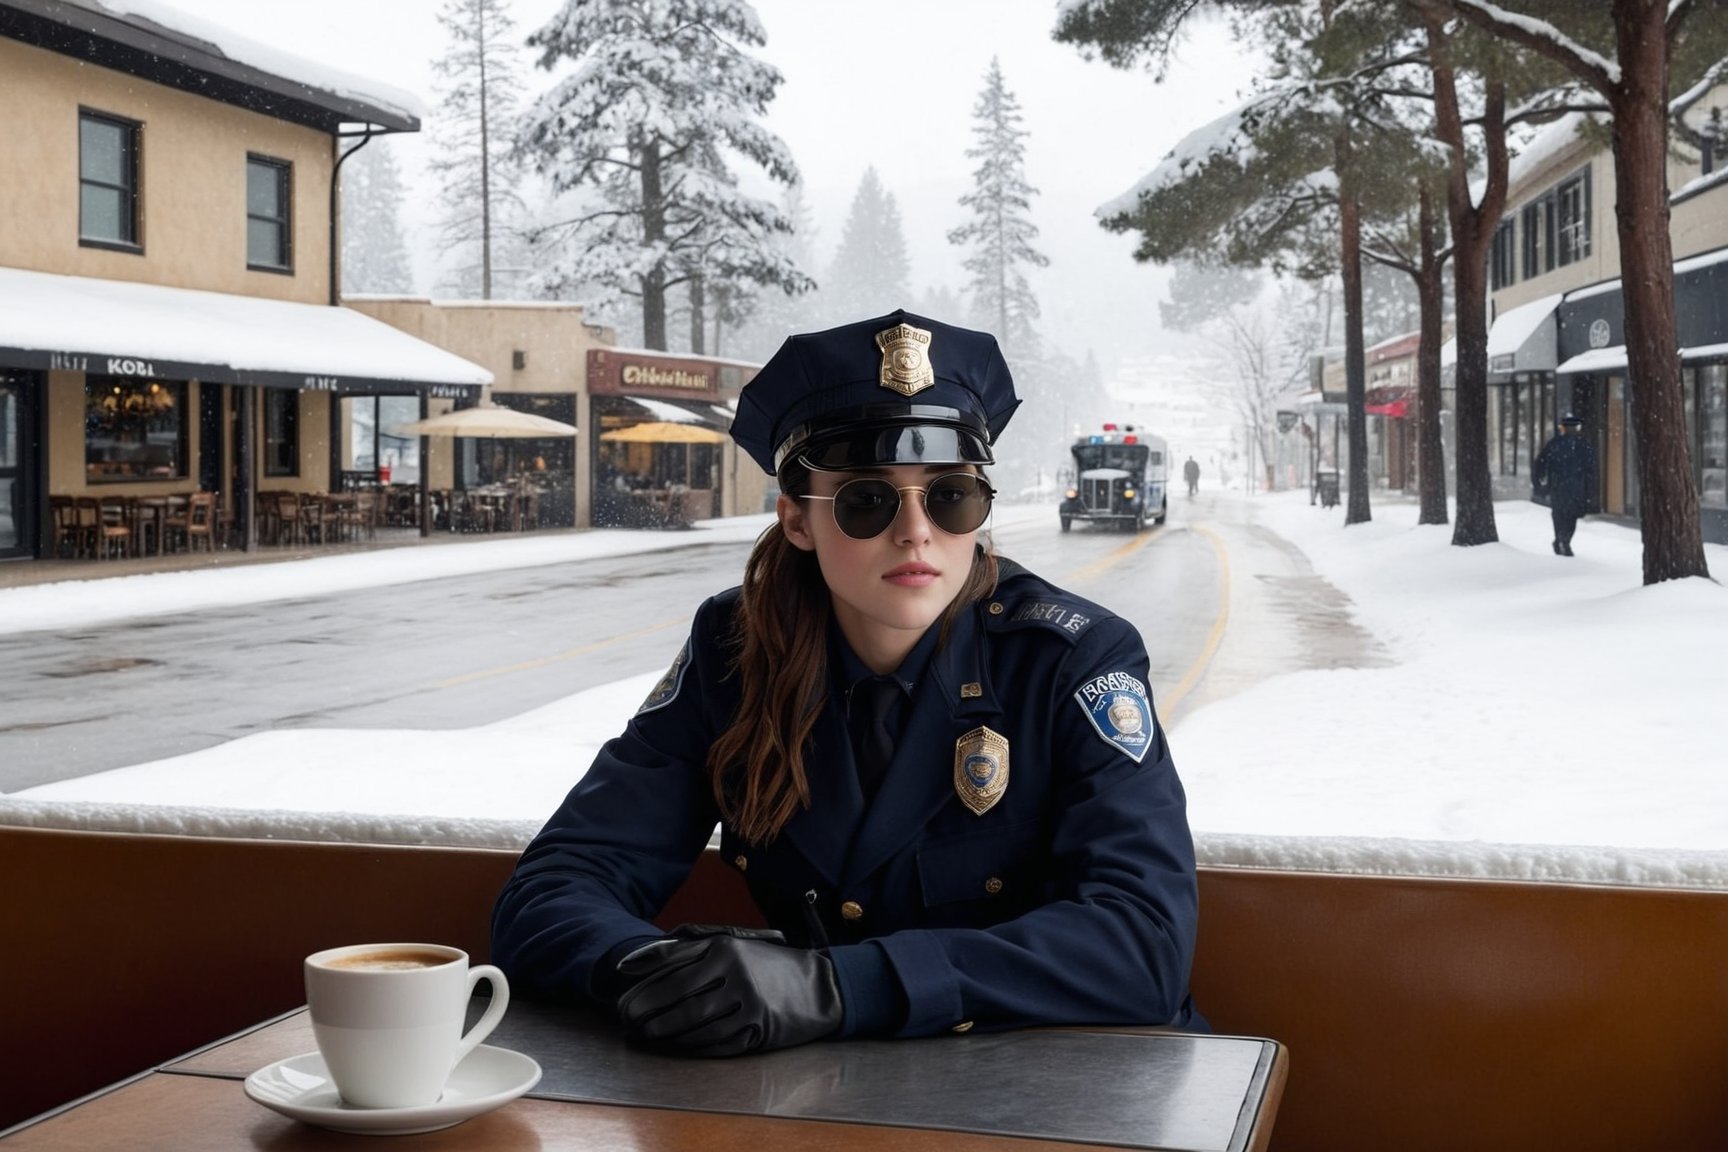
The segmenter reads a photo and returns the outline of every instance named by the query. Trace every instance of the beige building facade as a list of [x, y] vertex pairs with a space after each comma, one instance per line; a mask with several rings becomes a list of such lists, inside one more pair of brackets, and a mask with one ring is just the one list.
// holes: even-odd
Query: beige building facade
[[[220, 541], [248, 547], [257, 540], [261, 493], [334, 494], [353, 471], [355, 427], [347, 418], [354, 397], [389, 397], [397, 413], [417, 416], [433, 402], [475, 400], [491, 377], [483, 368], [335, 303], [336, 181], [341, 158], [368, 134], [419, 130], [414, 98], [277, 54], [253, 62], [246, 42], [165, 12], [150, 20], [83, 0], [0, 0], [0, 529], [0, 561], [89, 554], [96, 538], [103, 554], [164, 548], [164, 520], [195, 493], [212, 493], [221, 515]], [[364, 440], [376, 441], [378, 426], [360, 424]]]
[[[1597, 511], [1634, 519], [1639, 500], [1632, 414], [1638, 389], [1626, 366], [1619, 244], [1614, 207], [1614, 160], [1604, 131], [1590, 128], [1574, 113], [1544, 128], [1512, 164], [1507, 210], [1496, 232], [1490, 258], [1492, 326], [1489, 341], [1489, 457], [1498, 495], [1528, 495], [1531, 463], [1567, 412], [1581, 416], [1599, 462]], [[1706, 540], [1728, 541], [1728, 173], [1723, 152], [1674, 139], [1668, 162], [1675, 305], [1689, 438]], [[1700, 100], [1699, 112], [1728, 104], [1728, 86]]]

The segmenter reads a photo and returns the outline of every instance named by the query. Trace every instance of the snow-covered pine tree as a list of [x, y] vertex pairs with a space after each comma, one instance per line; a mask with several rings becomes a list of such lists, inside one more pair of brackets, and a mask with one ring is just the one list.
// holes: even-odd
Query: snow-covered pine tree
[[341, 284], [343, 293], [406, 293], [413, 290], [413, 280], [400, 215], [404, 194], [399, 169], [388, 138], [369, 141], [342, 163], [340, 181], [341, 209]]
[[578, 199], [579, 210], [538, 230], [542, 241], [563, 245], [563, 257], [544, 279], [550, 291], [577, 289], [594, 294], [588, 303], [603, 307], [623, 296], [640, 298], [644, 345], [667, 349], [668, 290], [700, 276], [704, 302], [720, 277], [799, 291], [809, 281], [774, 248], [770, 239], [790, 226], [774, 204], [742, 194], [726, 166], [721, 148], [740, 154], [782, 184], [796, 180], [796, 167], [784, 143], [759, 123], [782, 80], [778, 71], [740, 48], [765, 44], [766, 34], [747, 0], [567, 0], [560, 12], [528, 39], [548, 71], [570, 61], [575, 67], [535, 103], [525, 118], [521, 147], [558, 194], [589, 188], [598, 194]]
[[[811, 291], [796, 296], [774, 291], [732, 296], [725, 305], [736, 314], [730, 339], [715, 338], [713, 353], [764, 363], [792, 333], [813, 330], [819, 326], [820, 294], [813, 286]], [[791, 225], [790, 232], [775, 234], [770, 240], [794, 268], [809, 269], [816, 267], [813, 246], [817, 231], [800, 182], [786, 187], [782, 197], [781, 211]]]
[[979, 162], [973, 173], [973, 188], [958, 201], [972, 212], [972, 220], [948, 232], [949, 243], [972, 249], [962, 264], [968, 272], [974, 322], [995, 333], [1005, 350], [1031, 356], [1038, 340], [1034, 325], [1041, 311], [1026, 275], [1026, 268], [1048, 266], [1049, 260], [1032, 245], [1040, 230], [1028, 219], [1031, 197], [1038, 193], [1026, 180], [1023, 118], [1017, 98], [1006, 86], [998, 60], [993, 58], [973, 112], [975, 144], [965, 154]]
[[444, 278], [459, 293], [492, 299], [495, 288], [513, 284], [526, 261], [520, 226], [524, 210], [518, 192], [522, 168], [513, 151], [521, 90], [519, 42], [506, 0], [446, 0], [437, 17], [451, 39], [446, 53], [432, 63], [442, 97], [432, 122], [437, 154], [428, 166], [440, 183], [440, 251], [452, 263]]
[[910, 305], [910, 265], [901, 219], [893, 194], [884, 189], [873, 166], [866, 168], [852, 202], [839, 245], [822, 292], [823, 315], [828, 323], [843, 323], [866, 318]]

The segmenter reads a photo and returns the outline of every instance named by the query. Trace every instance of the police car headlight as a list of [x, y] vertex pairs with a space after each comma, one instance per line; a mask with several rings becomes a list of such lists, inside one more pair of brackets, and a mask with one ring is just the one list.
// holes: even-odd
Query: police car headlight
[[1137, 491], [1130, 487], [1124, 489], [1123, 494], [1124, 498], [1130, 500], [1134, 499]]
[[1074, 488], [1068, 488], [1066, 491], [1066, 499], [1076, 499], [1078, 496], [1078, 491]]

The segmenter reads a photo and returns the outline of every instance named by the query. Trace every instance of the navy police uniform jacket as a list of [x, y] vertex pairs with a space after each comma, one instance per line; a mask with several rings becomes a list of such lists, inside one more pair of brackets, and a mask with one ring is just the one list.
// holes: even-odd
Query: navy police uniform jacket
[[[1003, 560], [996, 594], [964, 610], [925, 667], [879, 792], [867, 806], [859, 786], [841, 698], [832, 695], [805, 751], [811, 800], [769, 845], [751, 846], [722, 824], [721, 858], [740, 870], [764, 916], [794, 944], [825, 948], [833, 961], [847, 1016], [841, 1033], [915, 1034], [1066, 1023], [1165, 1024], [1203, 1028], [1186, 995], [1198, 913], [1195, 864], [1184, 796], [1147, 690], [1148, 660], [1140, 635], [1130, 623]], [[494, 911], [493, 957], [522, 992], [606, 999], [611, 966], [629, 945], [663, 935], [649, 922], [687, 875], [720, 819], [704, 766], [706, 752], [738, 707], [738, 687], [727, 666], [737, 588], [702, 604], [685, 649], [622, 735], [610, 741], [522, 856]], [[1007, 752], [982, 770], [1007, 772], [1005, 791], [980, 815], [962, 802], [957, 776], [980, 765], [956, 762], [958, 747], [976, 750], [981, 727], [1006, 739]]]

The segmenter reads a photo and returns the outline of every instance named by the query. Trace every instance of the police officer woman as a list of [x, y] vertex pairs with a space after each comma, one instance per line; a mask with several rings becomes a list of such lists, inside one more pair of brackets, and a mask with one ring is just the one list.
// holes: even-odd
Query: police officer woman
[[[682, 651], [622, 734], [607, 745], [522, 856], [494, 909], [493, 956], [520, 990], [614, 1005], [630, 1038], [671, 1052], [720, 1056], [783, 1047], [829, 1036], [902, 1036], [1061, 1023], [1203, 1025], [1187, 997], [1197, 915], [1194, 858], [1183, 793], [1147, 689], [1148, 655], [1130, 623], [997, 557], [977, 540], [994, 496], [981, 471], [1019, 401], [993, 336], [899, 313], [789, 340], [743, 391], [731, 435], [780, 485], [776, 521], [755, 544], [741, 585], [703, 603]], [[722, 858], [742, 873], [772, 932], [686, 926], [666, 935], [649, 922], [687, 875], [718, 823]]]

